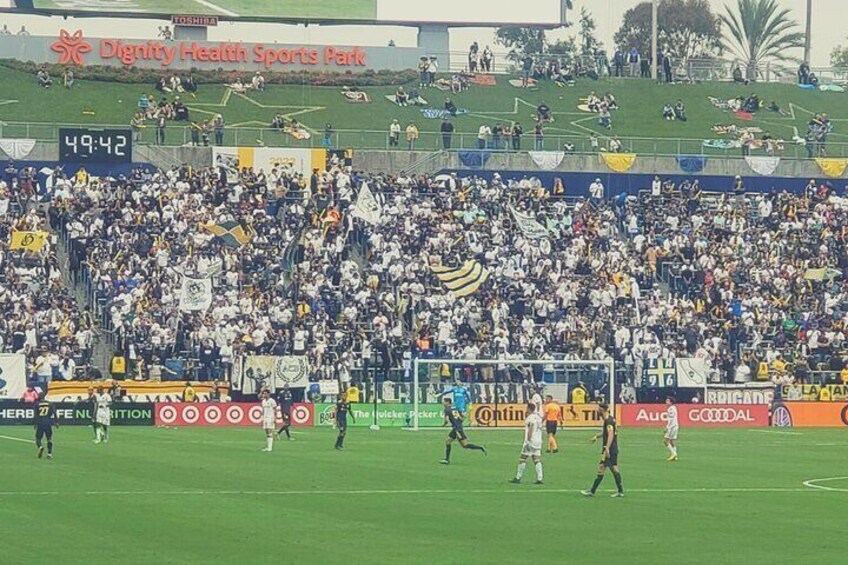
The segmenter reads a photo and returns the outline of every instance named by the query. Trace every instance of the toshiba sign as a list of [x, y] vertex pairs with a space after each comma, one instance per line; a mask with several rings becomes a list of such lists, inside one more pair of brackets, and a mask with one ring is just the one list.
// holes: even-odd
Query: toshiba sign
[[[677, 405], [679, 422], [680, 426], [699, 427], [749, 427], [768, 426], [769, 420], [768, 406], [763, 405]], [[665, 427], [667, 419], [667, 406], [660, 404], [653, 405], [645, 404], [627, 404], [618, 406], [618, 421], [623, 426]]]

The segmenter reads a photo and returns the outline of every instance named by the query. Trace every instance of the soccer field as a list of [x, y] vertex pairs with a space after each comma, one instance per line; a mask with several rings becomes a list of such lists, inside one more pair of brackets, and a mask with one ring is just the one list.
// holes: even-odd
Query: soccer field
[[452, 466], [438, 465], [443, 453], [443, 432], [351, 429], [344, 453], [333, 450], [334, 431], [314, 428], [298, 431], [293, 442], [277, 442], [273, 454], [259, 452], [265, 443], [260, 429], [213, 429], [113, 428], [110, 445], [93, 445], [89, 428], [66, 427], [56, 431], [55, 460], [36, 460], [30, 427], [0, 427], [0, 466], [6, 471], [0, 494], [4, 562], [18, 564], [54, 563], [71, 564], [347, 563], [625, 563], [629, 564], [698, 563], [844, 563], [844, 519], [848, 493], [848, 441], [844, 430], [682, 430], [679, 463], [667, 463], [660, 430], [621, 429], [621, 467], [627, 497], [611, 500], [612, 479], [609, 475], [596, 499], [586, 499], [577, 492], [591, 485], [600, 447], [590, 444], [591, 431], [560, 433], [561, 453], [544, 457], [546, 485], [534, 486], [532, 465], [519, 487], [505, 483], [514, 473], [523, 431], [469, 431], [470, 440], [487, 445], [490, 455], [454, 449]]
[[376, 0], [237, 0], [211, 0], [207, 1], [185, 0], [35, 0], [34, 5], [37, 9], [71, 11], [135, 12], [158, 14], [199, 14], [203, 15], [284, 18], [353, 19], [367, 20], [376, 18]]

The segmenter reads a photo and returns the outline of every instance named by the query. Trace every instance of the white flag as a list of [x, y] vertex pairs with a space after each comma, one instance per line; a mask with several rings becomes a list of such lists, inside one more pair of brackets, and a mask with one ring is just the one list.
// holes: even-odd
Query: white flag
[[180, 299], [180, 310], [185, 312], [198, 311], [205, 311], [212, 305], [212, 281], [210, 278], [196, 279], [188, 277], [184, 277]]
[[361, 188], [351, 216], [361, 218], [366, 222], [373, 225], [379, 224], [382, 214], [381, 207], [370, 190], [368, 184], [364, 182]]
[[549, 234], [546, 228], [536, 221], [534, 217], [528, 214], [521, 213], [511, 206], [510, 209], [518, 227], [528, 239], [540, 239], [549, 237]]

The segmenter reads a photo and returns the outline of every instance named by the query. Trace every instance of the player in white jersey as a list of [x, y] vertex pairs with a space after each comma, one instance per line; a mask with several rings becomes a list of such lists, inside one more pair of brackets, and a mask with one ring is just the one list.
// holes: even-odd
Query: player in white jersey
[[539, 385], [535, 387], [534, 386], [530, 401], [535, 407], [535, 413], [541, 417], [543, 404], [542, 394], [541, 396], [542, 387], [543, 386]]
[[96, 428], [96, 436], [93, 442], [96, 444], [103, 443], [108, 443], [109, 437], [109, 428], [111, 424], [111, 410], [112, 398], [110, 394], [106, 392], [100, 387], [94, 397], [95, 420]]
[[519, 484], [524, 473], [526, 466], [527, 459], [532, 457], [535, 465], [536, 479], [535, 484], [543, 484], [543, 469], [541, 460], [542, 438], [542, 434], [543, 424], [542, 419], [536, 408], [535, 404], [531, 403], [527, 405], [527, 416], [525, 420], [525, 435], [516, 475], [515, 477], [509, 480], [510, 483]]
[[667, 408], [666, 415], [667, 425], [664, 437], [664, 442], [670, 453], [668, 461], [678, 461], [677, 446], [677, 442], [679, 426], [678, 409], [672, 396], [666, 399]]
[[270, 397], [270, 392], [267, 388], [260, 393], [262, 412], [262, 424], [266, 437], [266, 446], [262, 451], [267, 452], [271, 452], [273, 448], [273, 442], [276, 429], [276, 419], [277, 403], [274, 399]]

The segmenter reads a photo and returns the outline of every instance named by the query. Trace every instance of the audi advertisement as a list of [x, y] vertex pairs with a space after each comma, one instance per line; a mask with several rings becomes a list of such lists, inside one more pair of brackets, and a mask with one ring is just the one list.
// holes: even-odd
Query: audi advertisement
[[[259, 403], [160, 403], [155, 405], [154, 421], [156, 426], [190, 427], [197, 426], [220, 427], [260, 426], [262, 419], [262, 410]], [[291, 425], [296, 426], [313, 426], [314, 416], [313, 404], [295, 403], [291, 411]], [[277, 419], [278, 424], [282, 424], [282, 418], [278, 409]]]
[[[685, 427], [764, 427], [769, 425], [769, 408], [765, 405], [706, 405], [692, 404], [690, 405], [678, 405], [679, 425]], [[661, 404], [625, 404], [618, 407], [618, 421], [622, 426], [643, 427], [665, 427], [667, 422], [666, 406]]]

